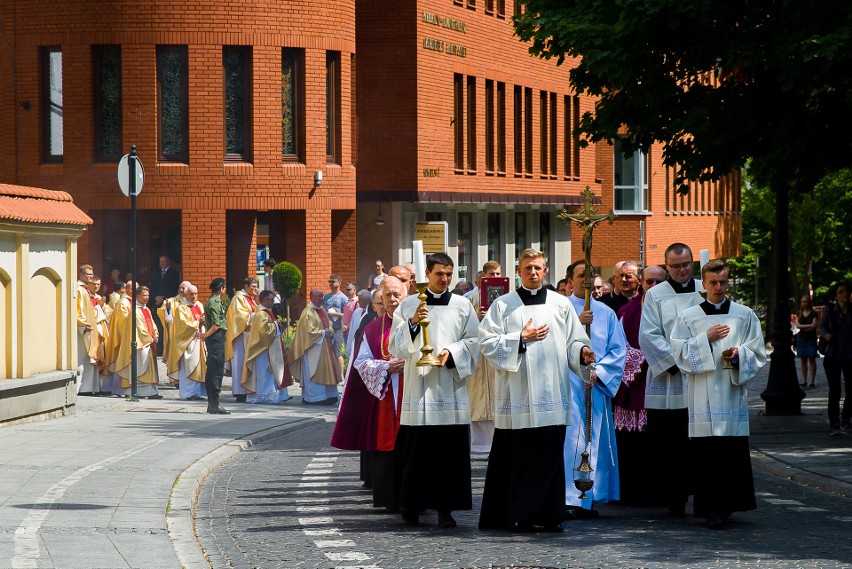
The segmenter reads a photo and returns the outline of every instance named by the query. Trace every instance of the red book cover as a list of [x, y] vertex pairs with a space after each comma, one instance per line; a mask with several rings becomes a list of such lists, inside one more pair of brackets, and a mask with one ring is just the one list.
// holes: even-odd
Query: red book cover
[[498, 297], [509, 293], [509, 278], [505, 276], [499, 277], [482, 277], [480, 287], [480, 300], [482, 308], [487, 310], [492, 302]]

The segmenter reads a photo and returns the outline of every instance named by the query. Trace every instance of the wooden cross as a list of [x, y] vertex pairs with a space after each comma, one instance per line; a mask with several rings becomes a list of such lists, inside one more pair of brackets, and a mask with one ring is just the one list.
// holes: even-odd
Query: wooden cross
[[585, 303], [584, 310], [589, 310], [592, 284], [592, 268], [591, 261], [592, 237], [594, 226], [606, 219], [611, 225], [617, 217], [611, 210], [608, 214], [598, 214], [592, 206], [592, 200], [595, 193], [588, 186], [580, 193], [584, 201], [583, 205], [577, 213], [569, 214], [566, 208], [557, 215], [557, 219], [565, 224], [574, 221], [583, 227], [582, 249], [584, 253], [585, 267], [584, 283], [585, 293]]

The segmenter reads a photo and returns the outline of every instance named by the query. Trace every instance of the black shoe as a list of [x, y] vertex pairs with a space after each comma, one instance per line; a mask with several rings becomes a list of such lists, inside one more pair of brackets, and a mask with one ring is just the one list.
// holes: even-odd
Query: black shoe
[[201, 401], [205, 399], [201, 396], [195, 395], [187, 398], [188, 401]]
[[235, 397], [236, 402], [241, 403], [245, 403], [246, 401], [247, 395], [245, 394], [236, 394]]
[[596, 519], [600, 517], [599, 511], [592, 509], [587, 510], [580, 507], [574, 507], [574, 513], [577, 519]]
[[544, 525], [542, 531], [546, 533], [555, 533], [564, 532], [564, 528], [559, 524], [555, 524], [551, 525]]
[[164, 399], [163, 398], [163, 396], [159, 394], [155, 394], [155, 395], [148, 396], [147, 399], [154, 400]]
[[457, 524], [450, 512], [438, 512], [438, 527], [443, 528], [453, 528], [457, 527]]
[[707, 527], [710, 529], [722, 529], [725, 524], [722, 514], [718, 512], [711, 512], [707, 518]]
[[93, 392], [79, 392], [77, 396], [96, 397], [100, 394]]
[[417, 512], [409, 510], [402, 510], [401, 516], [404, 522], [408, 525], [419, 525], [419, 515]]
[[207, 412], [209, 414], [229, 415], [231, 412], [227, 410], [220, 406], [216, 406], [218, 407], [208, 407]]

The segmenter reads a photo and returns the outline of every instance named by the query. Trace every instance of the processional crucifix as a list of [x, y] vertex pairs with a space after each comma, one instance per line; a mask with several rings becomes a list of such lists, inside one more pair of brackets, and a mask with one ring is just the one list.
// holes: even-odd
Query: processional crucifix
[[[584, 280], [585, 298], [584, 311], [590, 310], [590, 305], [593, 269], [591, 262], [592, 238], [594, 226], [606, 219], [611, 225], [617, 217], [612, 211], [605, 215], [596, 213], [592, 206], [593, 193], [587, 185], [585, 190], [580, 193], [583, 198], [583, 205], [577, 213], [570, 215], [565, 207], [562, 212], [557, 215], [557, 219], [565, 224], [574, 221], [583, 227], [582, 247], [585, 261]], [[585, 402], [586, 418], [585, 431], [586, 444], [581, 455], [581, 464], [577, 467], [578, 478], [574, 480], [575, 487], [581, 491], [580, 499], [588, 499], [586, 492], [594, 486], [591, 477], [592, 469], [589, 462], [589, 454], [591, 438], [592, 418], [592, 389], [593, 381], [585, 381]], [[587, 335], [591, 338], [591, 326], [587, 323], [586, 328]], [[595, 364], [590, 364], [591, 373]], [[574, 276], [568, 274], [568, 279]]]

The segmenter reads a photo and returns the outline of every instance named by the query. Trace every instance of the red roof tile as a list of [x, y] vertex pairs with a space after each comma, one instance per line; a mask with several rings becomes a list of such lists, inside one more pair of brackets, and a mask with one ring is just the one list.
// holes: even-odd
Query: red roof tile
[[91, 225], [94, 221], [74, 204], [70, 194], [60, 191], [56, 191], [38, 188], [5, 184], [0, 184], [0, 220], [5, 219], [36, 223], [55, 223], [73, 225]]

